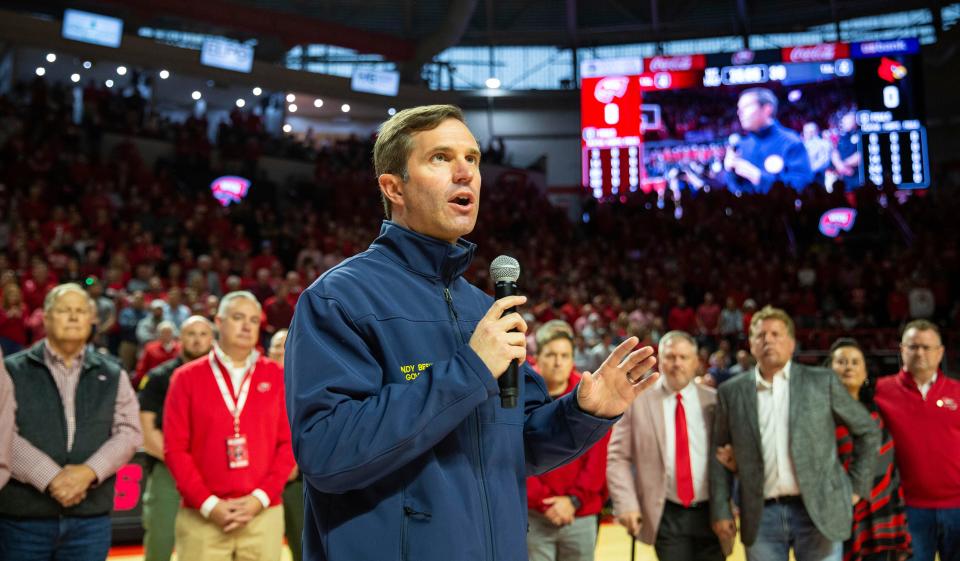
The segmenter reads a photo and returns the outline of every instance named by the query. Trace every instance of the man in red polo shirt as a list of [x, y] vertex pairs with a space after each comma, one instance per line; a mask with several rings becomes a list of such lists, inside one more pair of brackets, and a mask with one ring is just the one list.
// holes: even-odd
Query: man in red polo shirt
[[176, 519], [175, 540], [178, 557], [185, 559], [228, 560], [243, 558], [277, 561], [281, 558], [283, 527], [282, 491], [294, 464], [284, 399], [283, 371], [280, 365], [256, 352], [262, 312], [260, 304], [250, 292], [238, 291], [223, 296], [215, 320], [219, 333], [219, 342], [210, 353], [179, 368], [174, 374], [165, 404], [164, 419], [165, 460], [184, 500]]
[[883, 377], [877, 383], [875, 401], [895, 442], [896, 461], [900, 470], [915, 561], [932, 561], [938, 551], [942, 560], [960, 559], [960, 381], [947, 377], [939, 367], [944, 351], [938, 327], [927, 320], [916, 320], [907, 324], [901, 339], [902, 370], [895, 375]]

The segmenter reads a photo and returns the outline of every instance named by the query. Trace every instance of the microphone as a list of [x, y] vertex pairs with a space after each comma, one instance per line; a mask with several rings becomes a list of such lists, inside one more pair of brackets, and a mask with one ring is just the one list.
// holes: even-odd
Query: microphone
[[[495, 295], [498, 300], [518, 293], [516, 282], [520, 275], [520, 267], [517, 259], [504, 255], [500, 255], [491, 262], [490, 269], [490, 275], [495, 284]], [[518, 361], [513, 359], [507, 369], [498, 379], [498, 384], [500, 392], [501, 404], [502, 408], [513, 408], [517, 406], [519, 391]], [[516, 312], [516, 307], [505, 310], [504, 315]]]
[[736, 150], [740, 149], [739, 148], [739, 144], [742, 138], [740, 134], [736, 133], [731, 133], [728, 138], [728, 145]]

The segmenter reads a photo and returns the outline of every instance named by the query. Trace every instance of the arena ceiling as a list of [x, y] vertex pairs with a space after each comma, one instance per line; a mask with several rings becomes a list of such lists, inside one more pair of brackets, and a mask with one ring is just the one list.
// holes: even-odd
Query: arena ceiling
[[943, 6], [939, 0], [426, 0], [61, 0], [20, 0], [4, 4], [26, 11], [43, 12], [58, 18], [65, 7], [84, 8], [124, 18], [128, 26], [141, 25], [258, 39], [258, 57], [280, 59], [284, 50], [296, 44], [321, 43], [338, 45], [400, 61], [427, 60], [440, 51], [454, 45], [543, 45], [575, 47], [721, 36], [802, 31], [816, 25], [854, 17]]

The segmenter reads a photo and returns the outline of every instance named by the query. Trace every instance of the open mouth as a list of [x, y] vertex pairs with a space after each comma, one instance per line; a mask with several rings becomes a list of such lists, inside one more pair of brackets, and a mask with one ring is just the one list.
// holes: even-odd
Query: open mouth
[[458, 193], [448, 201], [450, 204], [454, 205], [463, 209], [467, 209], [473, 204], [474, 200], [472, 194], [466, 193]]

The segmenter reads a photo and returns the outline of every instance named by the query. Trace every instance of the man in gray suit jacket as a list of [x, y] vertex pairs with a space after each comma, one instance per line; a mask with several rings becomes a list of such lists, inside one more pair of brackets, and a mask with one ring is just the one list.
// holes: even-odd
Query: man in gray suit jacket
[[[714, 427], [714, 444], [722, 449], [732, 444], [741, 490], [741, 538], [746, 547], [748, 561], [786, 561], [791, 546], [798, 561], [841, 560], [843, 542], [851, 533], [853, 504], [869, 493], [881, 434], [864, 406], [853, 400], [832, 371], [790, 362], [796, 345], [793, 322], [784, 311], [767, 306], [752, 317], [750, 328], [750, 349], [758, 363], [756, 369], [745, 372], [720, 387]], [[730, 504], [730, 491], [733, 475], [715, 456], [710, 464], [711, 510], [714, 529], [719, 535], [730, 535], [736, 531]], [[854, 440], [853, 461], [848, 475], [837, 459], [835, 431], [837, 421], [847, 426]]]

